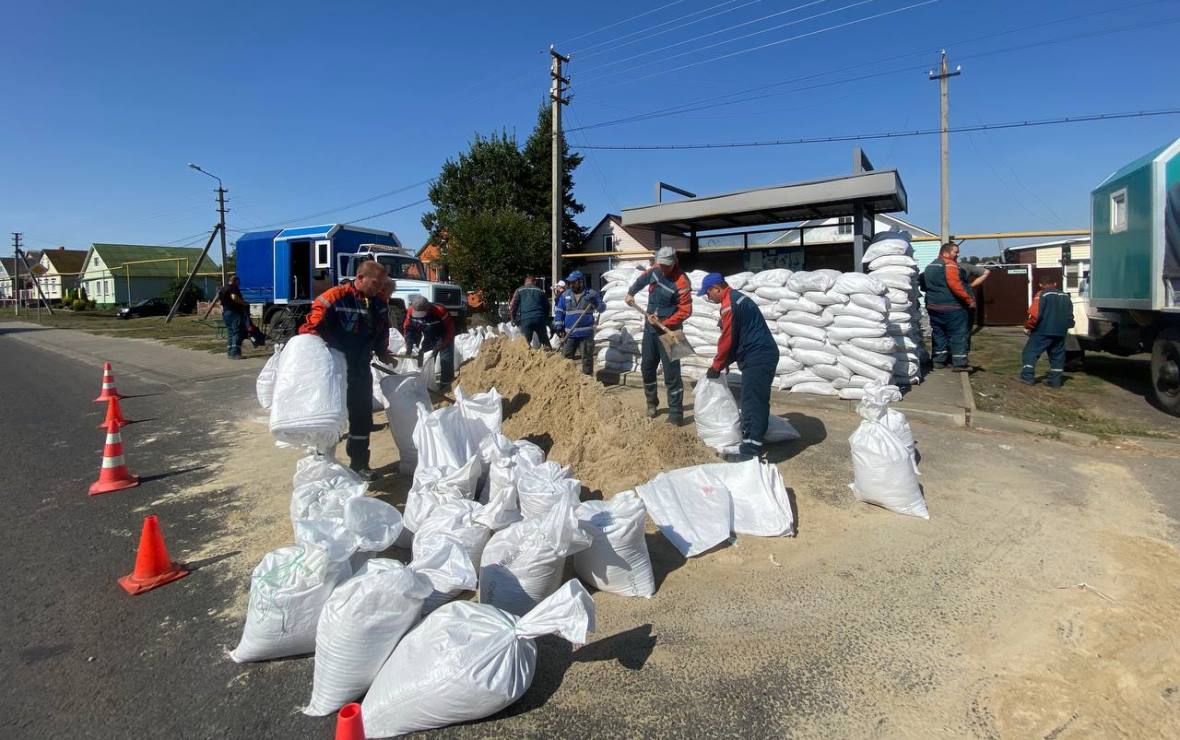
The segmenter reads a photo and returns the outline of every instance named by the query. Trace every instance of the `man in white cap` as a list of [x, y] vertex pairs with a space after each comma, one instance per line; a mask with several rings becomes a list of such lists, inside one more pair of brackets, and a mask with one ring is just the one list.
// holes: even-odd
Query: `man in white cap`
[[680, 360], [671, 360], [658, 337], [663, 331], [659, 324], [670, 330], [680, 329], [683, 323], [692, 314], [692, 289], [689, 279], [679, 267], [676, 250], [671, 247], [662, 247], [655, 253], [654, 264], [640, 275], [631, 285], [625, 298], [627, 305], [635, 306], [634, 295], [645, 288], [649, 291], [648, 310], [648, 322], [645, 326], [642, 344], [641, 371], [646, 399], [646, 414], [653, 419], [658, 413], [658, 387], [656, 377], [657, 366], [662, 363], [668, 398], [667, 422], [676, 425], [683, 423], [683, 388]]
[[403, 332], [409, 352], [420, 345], [423, 351], [432, 350], [437, 354], [440, 365], [440, 385], [444, 387], [452, 382], [454, 375], [454, 348], [455, 328], [453, 320], [445, 307], [430, 302], [424, 295], [416, 294], [409, 297], [410, 305], [403, 322]]

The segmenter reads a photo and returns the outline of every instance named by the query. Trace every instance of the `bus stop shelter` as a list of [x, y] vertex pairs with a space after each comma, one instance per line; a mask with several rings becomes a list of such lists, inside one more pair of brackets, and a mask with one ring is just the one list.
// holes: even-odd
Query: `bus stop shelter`
[[[699, 255], [701, 235], [723, 230], [743, 230], [748, 233], [765, 232], [765, 227], [778, 226], [785, 231], [799, 229], [799, 245], [806, 251], [805, 229], [814, 227], [788, 226], [793, 223], [848, 217], [852, 223], [852, 269], [859, 271], [864, 248], [873, 235], [875, 214], [907, 211], [907, 194], [897, 170], [874, 170], [861, 150], [856, 149], [853, 157], [854, 173], [844, 176], [713, 195], [701, 196], [658, 182], [656, 188], [657, 203], [622, 209], [622, 222], [625, 227], [647, 228], [655, 231], [657, 248], [662, 244], [662, 235], [675, 235], [687, 238], [691, 265]], [[688, 197], [670, 201], [661, 200], [666, 189]]]

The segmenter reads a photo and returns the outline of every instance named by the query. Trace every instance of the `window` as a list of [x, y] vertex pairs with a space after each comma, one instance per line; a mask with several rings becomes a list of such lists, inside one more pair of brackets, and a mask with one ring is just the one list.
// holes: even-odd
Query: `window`
[[1117, 233], [1126, 231], [1127, 227], [1127, 190], [1124, 188], [1111, 194], [1110, 199], [1110, 233]]
[[1081, 269], [1080, 263], [1070, 263], [1065, 265], [1065, 270], [1064, 289], [1067, 291], [1076, 291], [1078, 288]]
[[851, 235], [853, 232], [853, 224], [852, 217], [840, 217], [839, 220], [837, 230], [837, 235]]
[[607, 252], [614, 251], [614, 239], [613, 235], [608, 233], [603, 235], [602, 240], [602, 251]]
[[319, 268], [327, 268], [331, 266], [330, 261], [330, 241], [320, 241], [315, 243], [315, 260], [314, 267]]
[[97, 255], [96, 255], [92, 257], [92, 261], [91, 265], [96, 267], [98, 264], [98, 259]]

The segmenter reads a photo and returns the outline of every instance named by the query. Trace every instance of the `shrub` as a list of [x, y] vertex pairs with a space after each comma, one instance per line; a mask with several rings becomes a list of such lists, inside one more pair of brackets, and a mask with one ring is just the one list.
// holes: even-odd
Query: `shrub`
[[[193, 313], [196, 309], [198, 301], [203, 300], [204, 296], [203, 291], [195, 284], [190, 284], [181, 301], [178, 310], [182, 313]], [[184, 285], [184, 280], [179, 278], [172, 281], [165, 289], [162, 296], [169, 304], [174, 304]]]

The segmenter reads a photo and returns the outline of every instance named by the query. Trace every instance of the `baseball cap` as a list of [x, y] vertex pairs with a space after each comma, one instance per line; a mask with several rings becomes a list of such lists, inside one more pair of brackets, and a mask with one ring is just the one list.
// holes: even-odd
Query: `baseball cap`
[[701, 286], [697, 293], [698, 296], [704, 296], [709, 288], [725, 283], [724, 278], [720, 273], [712, 272], [705, 276], [702, 281]]
[[668, 266], [676, 264], [677, 252], [673, 247], [662, 247], [655, 253], [655, 263]]

